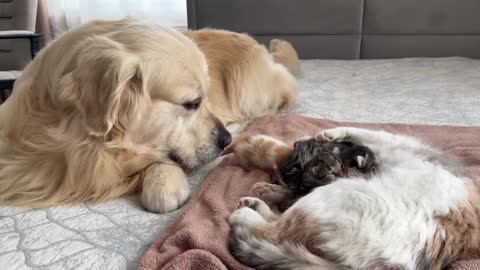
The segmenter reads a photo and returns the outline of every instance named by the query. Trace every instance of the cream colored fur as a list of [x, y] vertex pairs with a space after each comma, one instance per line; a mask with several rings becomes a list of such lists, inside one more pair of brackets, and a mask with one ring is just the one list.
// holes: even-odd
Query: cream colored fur
[[210, 110], [228, 127], [237, 131], [234, 127], [240, 125], [240, 130], [250, 121], [259, 116], [276, 114], [282, 108], [292, 106], [296, 102], [297, 82], [295, 76], [300, 75], [300, 66], [297, 54], [290, 43], [280, 40], [272, 40], [269, 53], [266, 48], [247, 35], [220, 30], [205, 29], [197, 31], [190, 31], [183, 33], [192, 38], [205, 55], [209, 65], [210, 85], [209, 100]]
[[[223, 89], [212, 87], [216, 82], [209, 79], [209, 67], [222, 65], [207, 57], [191, 39], [179, 32], [153, 25], [131, 18], [117, 21], [97, 21], [86, 24], [66, 33], [41, 51], [16, 82], [12, 96], [0, 107], [0, 201], [10, 204], [42, 207], [78, 201], [98, 202], [112, 199], [125, 194], [141, 191], [142, 202], [149, 211], [162, 212], [174, 210], [184, 203], [189, 193], [185, 172], [212, 161], [223, 151], [218, 139], [230, 136], [221, 123], [242, 124], [259, 115], [276, 112], [275, 107], [286, 94], [280, 91], [275, 94], [270, 88], [268, 97], [273, 105], [272, 110], [257, 110], [258, 104], [255, 97], [264, 96], [252, 91], [250, 87], [267, 87], [273, 77], [284, 76], [292, 85], [289, 100], [295, 100], [294, 78], [263, 49], [263, 64], [249, 64], [235, 73], [223, 75], [230, 85], [243, 85], [234, 92], [240, 99], [215, 98]], [[218, 106], [235, 108], [242, 113], [225, 110], [215, 112], [215, 102], [226, 102]], [[263, 81], [254, 71], [264, 75], [273, 74]], [[190, 106], [198, 103], [198, 108]]]

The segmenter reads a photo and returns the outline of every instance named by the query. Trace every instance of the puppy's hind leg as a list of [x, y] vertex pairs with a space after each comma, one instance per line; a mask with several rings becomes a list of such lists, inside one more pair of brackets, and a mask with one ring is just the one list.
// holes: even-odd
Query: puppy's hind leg
[[154, 164], [147, 168], [144, 175], [142, 191], [141, 192], [141, 201], [143, 206], [149, 211], [159, 213], [163, 213], [170, 212], [177, 209], [183, 205], [188, 198], [190, 193], [186, 175], [180, 167], [173, 165], [158, 163], [160, 164]]
[[[306, 243], [311, 243], [315, 241], [305, 233], [301, 233], [301, 225], [293, 219], [293, 223], [290, 218], [280, 219], [269, 223], [264, 217], [269, 215], [268, 211], [271, 212], [263, 201], [255, 198], [246, 197], [241, 199], [240, 204], [244, 205], [248, 204], [248, 207], [243, 207], [233, 212], [229, 219], [231, 227], [229, 242], [229, 249], [232, 255], [244, 264], [256, 269], [262, 270], [273, 269], [283, 270], [298, 269], [329, 269], [334, 270], [341, 269], [334, 264], [325, 260], [315, 254], [311, 253], [306, 247]], [[301, 239], [297, 237], [299, 235], [307, 236]]]
[[248, 227], [253, 227], [259, 225], [264, 225], [271, 221], [278, 219], [278, 216], [272, 212], [267, 204], [261, 200], [257, 198], [251, 197], [244, 197], [239, 200], [238, 209], [233, 212], [230, 217], [229, 220], [230, 225], [234, 226], [236, 225], [240, 225]]
[[251, 193], [255, 196], [259, 198], [268, 204], [272, 205], [273, 204], [279, 204], [284, 200], [288, 198], [293, 196], [292, 192], [280, 185], [273, 184], [265, 182], [260, 182], [253, 185], [251, 189]]

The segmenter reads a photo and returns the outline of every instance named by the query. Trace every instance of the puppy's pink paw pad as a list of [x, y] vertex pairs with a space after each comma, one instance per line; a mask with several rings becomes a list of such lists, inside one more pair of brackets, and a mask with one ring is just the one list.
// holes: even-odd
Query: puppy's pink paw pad
[[240, 199], [237, 209], [238, 208], [248, 207], [254, 210], [257, 210], [257, 208], [259, 205], [261, 201], [259, 199], [250, 197], [245, 197]]

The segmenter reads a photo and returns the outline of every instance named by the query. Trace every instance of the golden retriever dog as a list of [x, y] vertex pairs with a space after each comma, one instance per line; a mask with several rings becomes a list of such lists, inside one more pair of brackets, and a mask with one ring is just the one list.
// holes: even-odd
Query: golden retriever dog
[[296, 99], [296, 80], [294, 76], [298, 76], [300, 72], [300, 63], [294, 49], [288, 42], [279, 40], [272, 40], [270, 47], [271, 55], [264, 47], [259, 45], [255, 40], [247, 35], [218, 30], [204, 29], [205, 30], [189, 31], [184, 33], [194, 41], [206, 57], [209, 66], [210, 88], [208, 95], [209, 100], [208, 105], [209, 109], [228, 127], [232, 126], [233, 131], [257, 117], [268, 114], [276, 114], [280, 108], [289, 106], [294, 104]]
[[298, 71], [298, 59], [291, 45], [282, 41], [273, 41], [271, 53], [248, 36], [223, 31], [207, 30], [182, 33], [131, 18], [116, 21], [95, 21], [81, 26], [66, 33], [41, 51], [16, 82], [12, 95], [0, 108], [0, 201], [4, 204], [43, 207], [79, 201], [99, 202], [113, 199], [122, 195], [140, 192], [142, 205], [150, 211], [163, 213], [177, 209], [190, 197], [186, 173], [214, 160], [231, 141], [231, 136], [224, 125], [241, 125], [258, 116], [276, 113], [281, 106], [294, 104], [296, 91], [295, 75]]

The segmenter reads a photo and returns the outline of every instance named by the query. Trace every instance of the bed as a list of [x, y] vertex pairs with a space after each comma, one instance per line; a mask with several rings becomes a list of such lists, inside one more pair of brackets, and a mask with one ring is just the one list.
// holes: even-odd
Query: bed
[[[287, 113], [342, 121], [386, 123], [390, 122], [416, 124], [442, 124], [466, 126], [480, 126], [480, 60], [454, 57], [452, 58], [418, 58], [387, 60], [306, 60], [302, 61], [304, 73], [300, 81], [297, 106]], [[0, 206], [0, 269], [135, 269], [140, 258], [152, 242], [157, 239], [164, 229], [177, 215], [178, 211], [162, 215], [148, 213], [140, 205], [135, 197], [128, 197], [102, 204], [73, 204], [37, 210], [22, 208]], [[209, 172], [204, 170], [193, 175], [190, 182], [193, 190]]]

